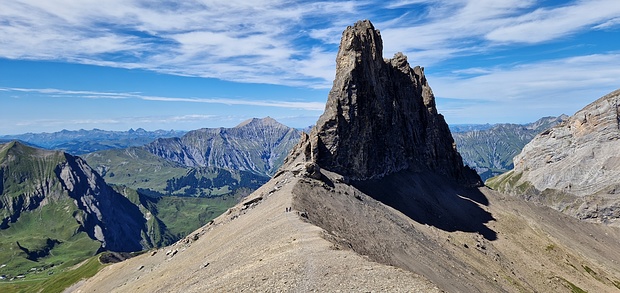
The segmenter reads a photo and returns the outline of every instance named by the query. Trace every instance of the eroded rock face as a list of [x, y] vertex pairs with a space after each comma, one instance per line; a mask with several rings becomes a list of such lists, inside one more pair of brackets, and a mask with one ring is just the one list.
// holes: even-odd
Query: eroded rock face
[[615, 222], [620, 215], [620, 199], [616, 194], [619, 186], [620, 170], [620, 89], [597, 100], [576, 113], [566, 121], [536, 136], [514, 159], [514, 170], [489, 182], [493, 187], [543, 203], [582, 219], [594, 219], [606, 222]]
[[368, 20], [358, 22], [344, 30], [337, 58], [337, 68], [336, 77], [329, 95], [325, 111], [308, 137], [304, 137], [294, 152], [304, 155], [304, 160], [317, 163], [320, 167], [341, 174], [351, 180], [377, 179], [402, 170], [429, 171], [447, 176], [467, 185], [476, 185], [480, 183], [479, 177], [470, 169], [464, 166], [443, 116], [437, 113], [434, 96], [421, 67], [411, 68], [405, 55], [398, 53], [391, 59], [383, 59], [381, 34]]
[[57, 175], [68, 194], [73, 199], [75, 204], [84, 214], [78, 214], [76, 218], [86, 233], [93, 239], [100, 241], [103, 249], [115, 251], [138, 251], [148, 246], [142, 237], [143, 233], [146, 233], [146, 220], [137, 206], [133, 204], [126, 198], [109, 187], [99, 175], [80, 158], [65, 154], [67, 160], [57, 167]]

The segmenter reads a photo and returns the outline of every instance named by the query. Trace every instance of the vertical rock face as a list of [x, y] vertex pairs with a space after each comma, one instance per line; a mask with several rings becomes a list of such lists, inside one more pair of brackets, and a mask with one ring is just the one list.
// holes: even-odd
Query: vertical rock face
[[102, 249], [117, 251], [138, 251], [148, 246], [142, 237], [146, 229], [146, 221], [139, 208], [122, 195], [116, 192], [106, 184], [104, 180], [80, 158], [65, 154], [66, 161], [59, 165], [56, 171], [62, 185], [77, 207], [84, 212], [75, 217], [82, 227], [82, 228], [92, 239], [96, 239], [102, 243]]
[[468, 185], [480, 185], [480, 179], [472, 170], [464, 166], [443, 116], [437, 113], [434, 97], [425, 77], [423, 68], [419, 67], [411, 68], [405, 55], [398, 53], [391, 59], [382, 59], [382, 42], [380, 32], [374, 28], [371, 22], [366, 20], [358, 22], [344, 30], [337, 58], [337, 72], [327, 103], [326, 108], [309, 137], [303, 138], [298, 148], [297, 153], [304, 153], [307, 161], [311, 161], [326, 169], [340, 174], [352, 180], [376, 179], [402, 170], [429, 171], [444, 175]]

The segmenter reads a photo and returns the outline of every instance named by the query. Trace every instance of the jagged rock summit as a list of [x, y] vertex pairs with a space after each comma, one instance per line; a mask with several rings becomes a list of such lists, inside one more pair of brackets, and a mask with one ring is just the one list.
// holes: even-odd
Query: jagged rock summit
[[549, 206], [579, 218], [619, 225], [620, 213], [620, 185], [618, 181], [620, 174], [620, 101], [620, 90], [616, 90], [600, 98], [577, 112], [564, 122], [540, 134], [524, 147], [523, 151], [515, 157], [513, 170], [490, 181], [489, 185], [499, 190], [524, 197]]
[[324, 112], [309, 135], [303, 138], [296, 151], [304, 156], [301, 161], [316, 163], [321, 167], [340, 174], [351, 180], [378, 179], [398, 171], [407, 170], [420, 172], [429, 171], [444, 175], [465, 184], [472, 185], [480, 184], [480, 179], [471, 169], [464, 167], [444, 118], [437, 111], [433, 94], [421, 67], [411, 68], [405, 55], [398, 53], [391, 59], [384, 59], [381, 35], [367, 19], [347, 28], [343, 33], [337, 58], [336, 76]]

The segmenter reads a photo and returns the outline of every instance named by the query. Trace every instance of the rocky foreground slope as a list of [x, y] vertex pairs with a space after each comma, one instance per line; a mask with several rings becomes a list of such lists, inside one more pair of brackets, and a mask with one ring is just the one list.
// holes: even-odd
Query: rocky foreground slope
[[620, 89], [597, 100], [576, 113], [566, 121], [540, 134], [524, 147], [523, 151], [514, 158], [514, 170], [491, 180], [488, 184], [494, 188], [507, 193], [514, 194], [544, 204], [578, 218], [617, 225], [620, 224], [620, 184], [617, 180], [620, 176]]
[[[336, 79], [324, 114], [309, 135], [304, 135], [277, 174], [243, 202], [176, 244], [105, 268], [94, 277], [72, 287], [70, 292], [239, 292], [243, 291], [394, 292], [578, 292], [583, 289], [593, 292], [612, 292], [620, 288], [620, 232], [616, 228], [578, 221], [555, 211], [502, 195], [479, 185], [479, 177], [461, 163], [445, 123], [434, 107], [434, 98], [420, 68], [410, 68], [401, 53], [386, 61], [382, 57], [380, 34], [369, 21], [360, 21], [345, 30], [338, 55]], [[383, 134], [395, 130], [393, 137]]]

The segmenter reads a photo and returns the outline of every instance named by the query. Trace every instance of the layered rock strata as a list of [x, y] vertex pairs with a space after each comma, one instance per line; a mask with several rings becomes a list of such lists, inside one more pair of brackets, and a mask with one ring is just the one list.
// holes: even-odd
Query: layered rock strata
[[590, 104], [559, 125], [541, 133], [525, 146], [522, 152], [514, 158], [515, 169], [490, 181], [489, 185], [499, 190], [503, 191], [545, 204], [579, 218], [611, 223], [620, 218], [620, 184], [617, 180], [620, 176], [620, 118], [620, 90], [616, 90]]

